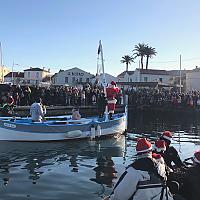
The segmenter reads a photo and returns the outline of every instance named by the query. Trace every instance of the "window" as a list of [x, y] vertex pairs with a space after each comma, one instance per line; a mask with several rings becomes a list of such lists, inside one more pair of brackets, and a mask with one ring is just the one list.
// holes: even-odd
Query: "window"
[[75, 82], [76, 81], [75, 77], [72, 77], [72, 82]]
[[68, 83], [68, 77], [65, 77], [65, 83]]
[[130, 78], [130, 82], [132, 82], [132, 78]]
[[36, 78], [39, 78], [39, 72], [36, 72]]
[[163, 83], [162, 82], [162, 78], [159, 78], [159, 82]]
[[27, 84], [30, 84], [30, 80], [27, 80]]
[[79, 82], [82, 83], [82, 78], [79, 78]]
[[148, 77], [144, 77], [144, 82], [147, 82], [148, 81]]
[[86, 82], [89, 83], [89, 78], [86, 78]]
[[30, 72], [28, 72], [28, 78], [30, 78]]

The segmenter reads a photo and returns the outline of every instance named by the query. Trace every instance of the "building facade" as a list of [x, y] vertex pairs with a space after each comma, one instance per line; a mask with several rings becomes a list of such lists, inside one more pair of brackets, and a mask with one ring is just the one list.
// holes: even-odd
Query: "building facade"
[[4, 76], [5, 76], [11, 71], [6, 67], [4, 66], [0, 66], [0, 82], [3, 83], [4, 83]]
[[139, 82], [156, 82], [166, 84], [170, 83], [169, 82], [170, 77], [171, 77], [169, 73], [165, 70], [146, 69], [136, 69], [134, 73], [134, 81]]
[[197, 90], [199, 90], [200, 92], [200, 68], [196, 67], [196, 68], [192, 70], [187, 72], [186, 75], [186, 91]]
[[[107, 84], [111, 83], [111, 81], [117, 82], [118, 80], [118, 78], [109, 74], [105, 73], [105, 77], [106, 81]], [[92, 84], [96, 83], [96, 82], [98, 78], [98, 82], [100, 85], [104, 85], [102, 84], [103, 82], [103, 74], [100, 74], [99, 76], [92, 78], [91, 82]]]
[[24, 82], [24, 73], [22, 72], [10, 72], [5, 76], [4, 77], [4, 83], [9, 83], [14, 85], [21, 84]]
[[65, 85], [74, 86], [79, 84], [90, 83], [91, 81], [94, 77], [95, 76], [91, 74], [76, 67], [66, 70], [61, 70], [57, 73], [52, 76], [51, 80], [53, 85]]
[[125, 71], [118, 75], [118, 84], [122, 86], [123, 86], [124, 89], [126, 89], [138, 87], [155, 87], [155, 85], [168, 85], [170, 80], [171, 76], [168, 72], [169, 71], [164, 70], [146, 69], [137, 69], [134, 71]]
[[31, 68], [24, 70], [24, 83], [30, 85], [39, 85], [43, 82], [51, 81], [50, 80], [50, 68], [49, 70], [45, 70], [45, 68], [42, 69], [38, 68]]
[[135, 81], [134, 78], [134, 71], [125, 71], [123, 72], [117, 76], [118, 82], [131, 82]]
[[170, 77], [171, 77], [169, 73], [165, 70], [146, 69], [145, 69], [137, 69], [134, 71], [125, 71], [118, 75], [118, 82], [156, 82], [168, 84], [169, 82]]

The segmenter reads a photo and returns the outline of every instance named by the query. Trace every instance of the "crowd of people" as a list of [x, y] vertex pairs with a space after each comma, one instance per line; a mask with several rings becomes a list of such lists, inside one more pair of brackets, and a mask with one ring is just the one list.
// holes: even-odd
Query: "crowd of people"
[[183, 107], [194, 107], [194, 108], [200, 105], [200, 91], [181, 92], [177, 91], [163, 89], [157, 90], [159, 89], [138, 89], [137, 91], [132, 89], [133, 90], [128, 90], [127, 93], [129, 97], [129, 105], [134, 105], [138, 106], [142, 105], [159, 106], [164, 106]]
[[[181, 160], [175, 148], [171, 146], [172, 134], [170, 131], [165, 131], [158, 140], [154, 142], [154, 147], [146, 138], [142, 138], [138, 139], [136, 147], [136, 153], [137, 153], [135, 161], [127, 167], [125, 171], [118, 180], [113, 189], [112, 193], [103, 200], [173, 200], [200, 200], [200, 192], [199, 188], [200, 184], [200, 150], [195, 152], [191, 159], [193, 162], [190, 167], [183, 162]], [[176, 179], [175, 173], [181, 174], [181, 179]], [[184, 171], [184, 174], [181, 173]]]
[[[57, 105], [64, 106], [83, 106], [96, 105], [99, 98], [102, 94], [104, 90], [103, 89], [102, 87], [94, 85], [94, 86], [87, 84], [82, 87], [69, 87], [63, 86], [51, 87], [43, 88], [45, 87], [31, 86], [23, 86], [23, 87], [19, 85], [15, 86], [11, 86], [5, 90], [0, 91], [0, 106], [2, 106], [6, 103], [9, 96], [12, 96], [14, 100], [14, 105], [19, 106], [29, 106], [34, 102], [36, 97], [38, 97], [38, 96], [42, 98], [44, 104], [48, 106], [59, 106]], [[116, 96], [117, 102], [117, 103], [121, 104], [121, 94], [120, 94]]]
[[[51, 87], [27, 86], [21, 86], [19, 85], [15, 86], [11, 86], [5, 90], [0, 91], [0, 106], [2, 106], [6, 103], [9, 96], [12, 96], [14, 100], [13, 104], [17, 106], [30, 106], [34, 102], [36, 97], [41, 97], [44, 104], [48, 106], [86, 106], [97, 105], [99, 100], [104, 92], [103, 88], [96, 85], [85, 84], [84, 86], [80, 87], [69, 87], [63, 86]], [[180, 93], [176, 91], [164, 89], [147, 89], [144, 88], [140, 89], [129, 89], [121, 91], [116, 94], [115, 98], [117, 104], [121, 104], [124, 100], [125, 95], [128, 95], [128, 105], [143, 106], [145, 105], [150, 106], [158, 106], [191, 107], [196, 108], [200, 103], [200, 91], [196, 91], [184, 92]]]

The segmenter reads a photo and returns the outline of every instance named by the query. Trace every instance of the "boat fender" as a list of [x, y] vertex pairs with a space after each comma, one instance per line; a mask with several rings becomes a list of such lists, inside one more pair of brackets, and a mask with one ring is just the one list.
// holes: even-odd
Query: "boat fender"
[[93, 139], [95, 138], [96, 128], [95, 129], [95, 124], [92, 124], [91, 127], [90, 134], [90, 138]]
[[96, 136], [99, 137], [101, 136], [101, 127], [98, 123], [96, 130]]
[[78, 130], [73, 130], [75, 131], [70, 131], [65, 134], [65, 136], [71, 138], [76, 137], [80, 137], [82, 135], [82, 131]]

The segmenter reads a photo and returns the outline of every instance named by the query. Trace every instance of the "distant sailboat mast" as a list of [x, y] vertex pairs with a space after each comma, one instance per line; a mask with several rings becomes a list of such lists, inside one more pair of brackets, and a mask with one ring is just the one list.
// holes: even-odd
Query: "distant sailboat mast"
[[[102, 82], [102, 84], [104, 88], [105, 89], [107, 85], [105, 74], [104, 67], [103, 51], [103, 50], [101, 40], [99, 41], [98, 56], [100, 55], [101, 57], [101, 68], [103, 77]], [[98, 71], [101, 71], [99, 69], [99, 65], [98, 67]], [[104, 92], [106, 92], [105, 90]]]

